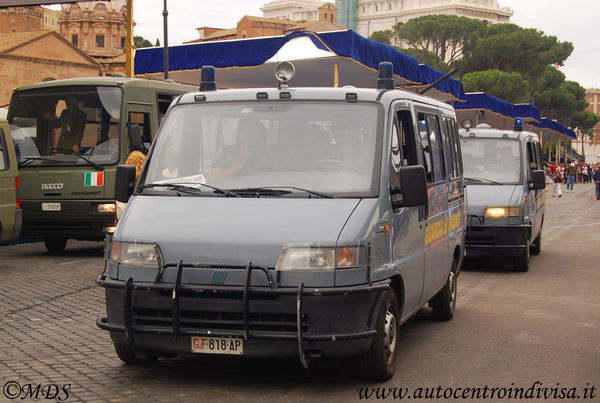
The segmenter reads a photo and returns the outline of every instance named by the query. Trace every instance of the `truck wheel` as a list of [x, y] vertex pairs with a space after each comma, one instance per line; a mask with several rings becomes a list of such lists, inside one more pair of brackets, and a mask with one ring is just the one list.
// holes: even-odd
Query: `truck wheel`
[[519, 272], [527, 272], [529, 269], [530, 246], [529, 238], [527, 239], [526, 244], [524, 250], [520, 256], [514, 259], [513, 264], [513, 270]]
[[542, 237], [542, 231], [541, 228], [537, 236], [533, 242], [530, 247], [530, 254], [533, 255], [539, 255], [541, 251]]
[[156, 357], [151, 356], [147, 354], [142, 354], [133, 349], [130, 345], [126, 344], [122, 344], [114, 343], [115, 350], [119, 358], [125, 363], [129, 365], [147, 365], [152, 363], [156, 361]]
[[446, 321], [452, 319], [455, 311], [457, 295], [457, 269], [455, 260], [453, 259], [447, 282], [445, 286], [432, 298], [430, 305], [433, 311], [432, 315], [436, 320]]
[[54, 254], [58, 253], [63, 252], [66, 246], [67, 240], [66, 238], [51, 238], [45, 237], [44, 239], [44, 243], [47, 250], [50, 254]]
[[376, 327], [377, 334], [373, 338], [370, 349], [361, 358], [361, 367], [366, 378], [373, 381], [385, 381], [390, 379], [395, 372], [398, 341], [398, 334], [400, 322], [400, 317], [397, 299], [394, 290], [387, 290], [384, 296], [377, 316]]

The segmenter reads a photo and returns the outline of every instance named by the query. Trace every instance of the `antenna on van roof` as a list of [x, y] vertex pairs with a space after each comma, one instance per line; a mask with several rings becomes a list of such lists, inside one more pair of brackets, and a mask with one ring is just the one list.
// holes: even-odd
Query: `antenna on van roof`
[[457, 72], [463, 69], [461, 68], [456, 68], [454, 69], [437, 80], [429, 85], [418, 94], [423, 94], [428, 91], [436, 85], [450, 77]]

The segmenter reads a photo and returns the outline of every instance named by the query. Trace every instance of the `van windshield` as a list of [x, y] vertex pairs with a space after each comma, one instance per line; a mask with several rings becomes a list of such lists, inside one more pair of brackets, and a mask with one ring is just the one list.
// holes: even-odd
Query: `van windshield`
[[119, 157], [119, 144], [120, 116], [122, 93], [120, 88], [99, 86], [65, 86], [30, 90], [17, 92], [13, 96], [9, 109], [8, 118], [18, 157], [20, 166], [100, 165], [115, 164]]
[[472, 179], [472, 184], [516, 184], [520, 183], [521, 173], [521, 161], [520, 142], [514, 139], [484, 138], [471, 137], [469, 138], [461, 138], [461, 148], [464, 170], [464, 176], [466, 180]]
[[338, 196], [371, 196], [377, 187], [377, 151], [381, 142], [378, 125], [379, 108], [376, 104], [336, 102], [294, 102], [240, 102], [194, 105], [179, 105], [170, 110], [157, 136], [144, 180], [145, 185], [173, 184], [190, 186], [205, 184], [240, 192], [251, 189], [266, 188], [287, 188], [290, 192], [277, 192], [278, 195], [296, 193], [301, 189]]

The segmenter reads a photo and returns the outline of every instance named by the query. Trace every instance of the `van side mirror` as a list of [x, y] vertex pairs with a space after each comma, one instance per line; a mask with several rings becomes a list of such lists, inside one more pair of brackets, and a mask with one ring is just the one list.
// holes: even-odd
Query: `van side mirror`
[[396, 187], [392, 187], [391, 192], [391, 196], [402, 194], [402, 200], [396, 200], [392, 197], [392, 207], [394, 208], [418, 206], [426, 204], [428, 200], [426, 176], [424, 167], [419, 165], [414, 165], [412, 166], [405, 166], [401, 167], [399, 172], [400, 176], [400, 188]]
[[116, 170], [115, 187], [115, 199], [121, 202], [126, 203], [129, 199], [134, 190], [136, 169], [135, 166], [129, 165], [119, 165]]
[[543, 170], [535, 170], [531, 172], [530, 188], [533, 190], [540, 190], [545, 188], [545, 175]]

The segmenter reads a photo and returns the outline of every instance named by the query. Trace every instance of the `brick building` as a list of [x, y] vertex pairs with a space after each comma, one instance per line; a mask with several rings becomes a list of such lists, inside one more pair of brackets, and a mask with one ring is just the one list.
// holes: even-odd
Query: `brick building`
[[[600, 116], [600, 89], [592, 88], [590, 89], [586, 89], [585, 93], [586, 99], [589, 105], [586, 109]], [[594, 135], [594, 144], [600, 144], [600, 122], [593, 127]]]
[[75, 47], [54, 31], [40, 31], [0, 33], [0, 83], [0, 107], [8, 104], [14, 88], [39, 82], [48, 79], [60, 79], [67, 78], [97, 76], [101, 75], [102, 67], [93, 59]]
[[26, 32], [42, 30], [59, 30], [58, 21], [61, 12], [38, 6], [32, 6], [30, 7], [10, 7], [0, 9], [0, 33], [17, 32]]
[[289, 19], [270, 18], [251, 16], [244, 16], [238, 22], [236, 28], [224, 29], [209, 27], [202, 27], [196, 28], [200, 38], [184, 43], [191, 43], [209, 41], [250, 38], [258, 37], [283, 35], [295, 31], [302, 30], [318, 32], [322, 32], [345, 29], [345, 27], [337, 26], [337, 8], [331, 3], [324, 3], [315, 10], [317, 17], [315, 20], [309, 21], [304, 20], [296, 21]]

